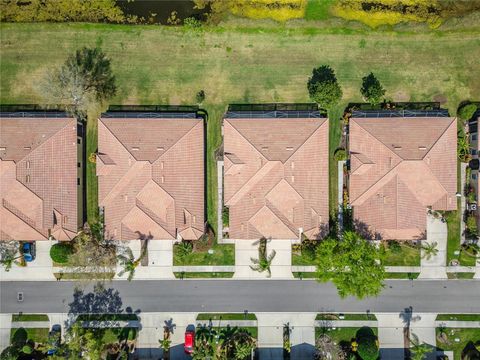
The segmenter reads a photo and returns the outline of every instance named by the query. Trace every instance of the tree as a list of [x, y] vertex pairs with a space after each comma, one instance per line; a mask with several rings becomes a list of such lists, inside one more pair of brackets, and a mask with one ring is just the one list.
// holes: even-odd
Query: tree
[[146, 251], [147, 247], [143, 245], [140, 256], [136, 260], [132, 251], [129, 247], [125, 248], [124, 253], [117, 256], [118, 260], [123, 267], [123, 268], [118, 274], [118, 276], [122, 276], [126, 273], [128, 273], [128, 281], [132, 281], [135, 271], [135, 270], [142, 260], [146, 255]]
[[380, 103], [385, 93], [385, 89], [382, 86], [379, 81], [374, 75], [375, 74], [371, 73], [363, 78], [362, 81], [361, 93], [365, 100], [369, 101], [373, 105]]
[[7, 272], [10, 270], [15, 260], [22, 256], [16, 256], [19, 250], [19, 241], [0, 241], [0, 263], [4, 266], [4, 270]]
[[477, 105], [470, 103], [471, 104], [467, 104], [459, 108], [457, 115], [461, 120], [467, 121], [471, 119], [477, 110]]
[[268, 277], [271, 277], [271, 272], [270, 267], [273, 260], [277, 252], [274, 250], [267, 256], [267, 238], [262, 238], [259, 242], [259, 259], [251, 258], [251, 260], [254, 265], [250, 266], [252, 270], [257, 271], [261, 273], [265, 271], [268, 273]]
[[83, 231], [78, 234], [73, 241], [74, 252], [70, 257], [66, 268], [75, 273], [84, 273], [89, 275], [87, 280], [111, 280], [116, 270], [117, 259], [116, 254], [117, 248], [121, 248], [119, 243], [113, 239], [105, 238], [102, 223], [95, 223], [90, 227], [86, 226]]
[[108, 100], [116, 94], [115, 78], [111, 71], [110, 61], [102, 51], [98, 48], [88, 48], [84, 47], [68, 57], [63, 65], [59, 68], [49, 72], [40, 84], [40, 94], [44, 99], [47, 104], [65, 104], [70, 112], [78, 116], [85, 116], [88, 110], [96, 108], [98, 105]]
[[343, 298], [349, 295], [355, 296], [361, 299], [368, 296], [377, 296], [383, 288], [383, 283], [385, 276], [385, 270], [382, 264], [383, 254], [374, 244], [367, 240], [363, 239], [356, 233], [352, 231], [345, 231], [342, 240], [328, 238], [322, 241], [317, 249], [317, 256], [316, 263], [317, 269], [316, 276], [318, 281], [325, 282], [331, 280], [336, 286], [340, 296]]
[[432, 242], [434, 243], [426, 243], [422, 244], [421, 248], [423, 251], [422, 258], [429, 260], [432, 256], [436, 256], [437, 255], [439, 250], [437, 248], [438, 243], [436, 242]]
[[59, 355], [68, 354], [67, 358], [76, 359], [85, 358], [90, 360], [101, 359], [105, 344], [103, 338], [103, 329], [88, 329], [81, 326], [80, 322], [76, 321], [66, 332], [64, 345]]
[[346, 359], [346, 354], [338, 344], [333, 341], [331, 337], [326, 334], [321, 334], [316, 340], [315, 345], [315, 349], [314, 360], [342, 360]]
[[371, 328], [367, 327], [363, 327], [358, 330], [356, 336], [356, 340], [358, 344], [357, 351], [360, 356], [362, 360], [377, 360], [379, 356], [379, 350], [376, 337]]
[[340, 101], [343, 95], [341, 88], [338, 83], [334, 70], [329, 65], [323, 65], [318, 68], [313, 69], [312, 76], [308, 79], [307, 88], [311, 99], [320, 105], [319, 106], [326, 109], [330, 109]]
[[420, 342], [417, 335], [413, 334], [412, 335], [411, 339], [410, 337], [411, 349], [411, 354], [412, 352], [411, 360], [424, 360], [426, 359], [428, 354], [434, 351], [434, 349], [432, 346], [425, 343], [420, 343]]

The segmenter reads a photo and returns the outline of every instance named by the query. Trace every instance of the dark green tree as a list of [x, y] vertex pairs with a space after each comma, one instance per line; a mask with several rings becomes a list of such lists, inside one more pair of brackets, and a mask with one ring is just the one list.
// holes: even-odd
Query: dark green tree
[[70, 112], [76, 115], [85, 115], [88, 110], [94, 109], [99, 105], [111, 98], [116, 94], [115, 78], [112, 72], [110, 61], [102, 50], [98, 48], [87, 48], [85, 47], [68, 56], [65, 62], [61, 67], [50, 72], [40, 84], [40, 94], [44, 99], [47, 104], [65, 104]]
[[356, 340], [358, 344], [358, 348], [357, 351], [362, 360], [377, 360], [379, 356], [379, 350], [376, 337], [371, 328], [367, 327], [363, 327], [358, 330], [356, 336]]
[[329, 65], [323, 65], [313, 70], [312, 75], [308, 80], [307, 87], [310, 97], [313, 101], [319, 104], [319, 106], [325, 109], [329, 109], [336, 105], [341, 99], [343, 95], [342, 89], [338, 83], [334, 70]]
[[352, 231], [345, 231], [342, 240], [330, 238], [321, 241], [317, 249], [316, 265], [317, 269], [316, 276], [318, 281], [324, 282], [328, 281], [332, 281], [338, 289], [339, 294], [342, 298], [350, 295], [355, 296], [360, 299], [370, 296], [377, 296], [384, 286], [383, 282], [385, 278], [385, 270], [382, 264], [383, 254], [373, 243], [360, 237], [358, 234]]
[[385, 89], [382, 86], [379, 81], [374, 75], [375, 74], [371, 73], [363, 78], [362, 81], [361, 93], [365, 100], [369, 102], [373, 105], [375, 105], [381, 102], [383, 97], [385, 93]]

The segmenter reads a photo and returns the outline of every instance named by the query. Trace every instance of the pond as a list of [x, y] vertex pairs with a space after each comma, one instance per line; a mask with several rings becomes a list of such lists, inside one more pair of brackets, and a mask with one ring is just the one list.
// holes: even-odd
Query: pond
[[203, 9], [196, 9], [194, 1], [188, 0], [117, 0], [117, 4], [126, 15], [135, 15], [139, 17], [139, 19], [143, 18], [142, 22], [154, 24], [175, 25], [181, 24], [184, 19], [189, 17], [193, 17], [201, 21], [205, 21], [210, 8], [208, 6]]

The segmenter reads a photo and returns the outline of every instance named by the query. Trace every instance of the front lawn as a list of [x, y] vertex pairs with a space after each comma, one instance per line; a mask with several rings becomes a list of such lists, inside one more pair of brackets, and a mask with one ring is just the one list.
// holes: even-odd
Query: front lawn
[[37, 343], [46, 343], [48, 339], [49, 329], [47, 328], [12, 328], [10, 332], [10, 342], [18, 341], [20, 343], [25, 343], [26, 340], [31, 340]]
[[470, 347], [480, 342], [480, 328], [462, 328], [464, 329], [456, 328], [447, 328], [443, 329], [437, 328], [436, 331], [437, 344], [437, 348], [446, 351], [454, 351], [454, 360], [462, 360], [462, 353], [468, 345]]
[[473, 279], [475, 273], [447, 273], [448, 280], [449, 279]]
[[421, 252], [420, 247], [408, 243], [399, 241], [396, 246], [396, 247], [389, 245], [384, 246], [385, 251], [385, 255], [384, 266], [420, 266], [421, 256]]
[[[184, 255], [183, 256], [179, 250], [178, 245], [174, 245], [173, 254], [173, 266], [181, 266], [196, 265], [200, 266], [215, 265], [235, 265], [235, 249], [233, 244], [224, 244], [220, 245], [215, 242], [210, 248], [202, 251], [195, 250], [188, 254]], [[207, 251], [211, 249], [213, 251], [212, 255]]]

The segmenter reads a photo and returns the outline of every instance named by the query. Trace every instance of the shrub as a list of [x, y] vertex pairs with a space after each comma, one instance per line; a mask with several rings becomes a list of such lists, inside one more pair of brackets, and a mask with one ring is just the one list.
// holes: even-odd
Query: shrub
[[461, 120], [470, 120], [473, 116], [477, 110], [477, 105], [473, 104], [467, 104], [463, 106], [458, 110], [457, 115]]
[[313, 69], [312, 74], [307, 83], [307, 88], [311, 99], [315, 102], [319, 104], [319, 106], [325, 109], [329, 109], [336, 105], [341, 100], [343, 93], [337, 79], [333, 69], [327, 65], [323, 65], [318, 68]]
[[189, 241], [182, 241], [176, 245], [177, 255], [181, 258], [183, 258], [187, 256], [193, 252], [193, 246], [191, 242]]
[[357, 351], [362, 360], [377, 360], [379, 356], [379, 351], [376, 338], [371, 328], [367, 327], [363, 327], [357, 331], [356, 338], [358, 345]]
[[316, 250], [319, 243], [319, 241], [305, 239], [305, 240], [302, 241], [301, 246], [301, 250], [302, 256], [310, 260], [315, 260], [316, 256]]
[[347, 159], [347, 155], [346, 150], [342, 148], [339, 148], [335, 151], [334, 156], [334, 160], [339, 161], [345, 161]]
[[32, 346], [29, 344], [27, 344], [22, 347], [22, 352], [25, 354], [32, 354], [33, 350]]
[[394, 253], [400, 253], [402, 250], [401, 246], [399, 242], [395, 240], [391, 240], [387, 242], [389, 250], [393, 251], [391, 252]]
[[69, 243], [64, 242], [60, 242], [60, 243], [55, 244], [51, 247], [50, 252], [50, 256], [53, 261], [60, 264], [64, 264], [68, 262], [70, 255], [72, 255], [74, 251], [73, 246]]
[[74, 21], [87, 22], [110, 22], [117, 23], [136, 20], [135, 16], [131, 19], [123, 14], [122, 10], [117, 6], [115, 0], [91, 0], [87, 1], [81, 0], [31, 0], [27, 1], [0, 1], [0, 20], [3, 22], [70, 22]]
[[205, 99], [205, 94], [204, 90], [200, 90], [196, 95], [196, 102], [199, 104], [203, 103], [203, 102]]

